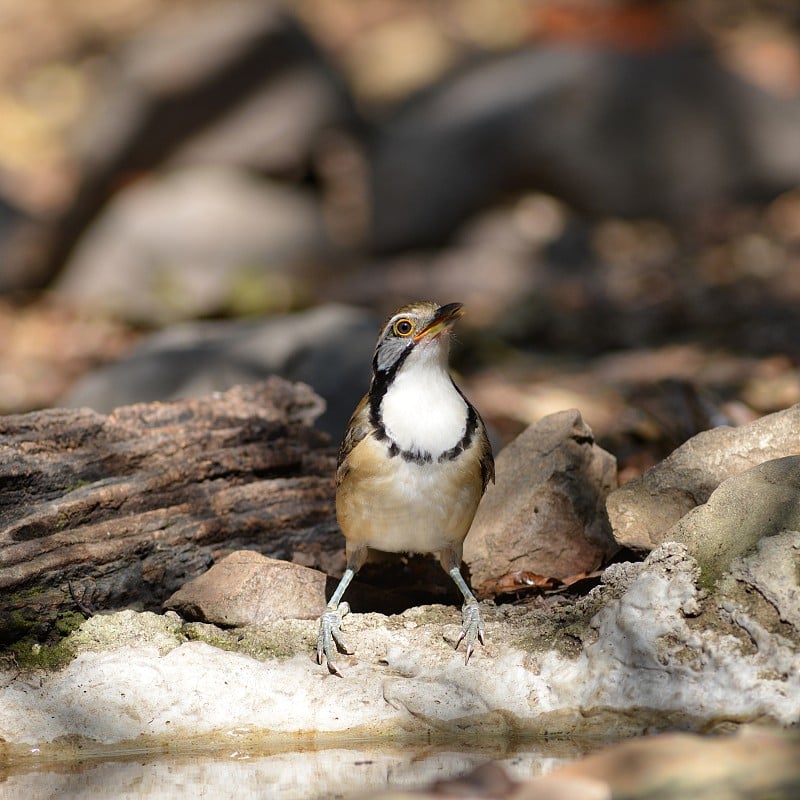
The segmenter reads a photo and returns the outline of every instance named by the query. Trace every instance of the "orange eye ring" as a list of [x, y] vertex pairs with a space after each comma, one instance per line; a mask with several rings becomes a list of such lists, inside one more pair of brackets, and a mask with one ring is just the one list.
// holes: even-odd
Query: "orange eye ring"
[[401, 318], [396, 321], [393, 326], [393, 330], [396, 335], [402, 337], [408, 337], [414, 332], [414, 325], [412, 321], [407, 318]]

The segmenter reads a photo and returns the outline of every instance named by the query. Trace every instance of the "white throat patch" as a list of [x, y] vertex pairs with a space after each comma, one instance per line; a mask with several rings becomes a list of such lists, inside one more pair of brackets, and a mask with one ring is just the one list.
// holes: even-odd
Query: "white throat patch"
[[468, 409], [466, 402], [456, 389], [438, 351], [438, 346], [433, 345], [412, 353], [399, 371], [382, 399], [381, 410], [382, 422], [388, 436], [401, 450], [422, 455], [429, 455], [434, 459], [457, 445], [466, 433]]

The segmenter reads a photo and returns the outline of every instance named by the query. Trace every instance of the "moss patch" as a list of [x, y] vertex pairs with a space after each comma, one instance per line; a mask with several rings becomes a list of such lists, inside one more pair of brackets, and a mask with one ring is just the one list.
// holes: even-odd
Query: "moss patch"
[[67, 636], [80, 627], [85, 622], [86, 617], [79, 612], [67, 611], [59, 615], [54, 625], [54, 631], [61, 637]]
[[[54, 609], [59, 607], [59, 603], [63, 597], [63, 591], [56, 589], [45, 590], [38, 586], [12, 593], [4, 598], [4, 607], [0, 617], [0, 638], [7, 643], [28, 638], [42, 642], [49, 641], [67, 634], [83, 621], [84, 617], [71, 611], [59, 613], [56, 617]], [[55, 630], [56, 626], [60, 626], [60, 630]]]
[[305, 633], [306, 626], [302, 621], [290, 620], [281, 620], [269, 625], [259, 626], [249, 626], [233, 629], [223, 629], [211, 624], [196, 622], [185, 623], [180, 630], [188, 640], [200, 641], [223, 650], [238, 652], [260, 660], [276, 658], [287, 658], [302, 652], [309, 652], [313, 644]]
[[51, 645], [43, 644], [30, 636], [13, 643], [4, 653], [5, 658], [11, 660], [16, 667], [22, 671], [45, 670], [56, 670], [65, 667], [76, 655], [75, 650], [66, 639]]

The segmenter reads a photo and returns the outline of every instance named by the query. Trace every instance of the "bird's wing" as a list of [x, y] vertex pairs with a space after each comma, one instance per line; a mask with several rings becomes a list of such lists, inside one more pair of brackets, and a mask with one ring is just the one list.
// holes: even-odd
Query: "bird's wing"
[[490, 441], [486, 433], [485, 426], [481, 417], [476, 411], [480, 433], [479, 440], [479, 445], [481, 449], [479, 460], [482, 479], [482, 493], [485, 491], [489, 482], [495, 483], [495, 464]]
[[348, 471], [347, 459], [352, 450], [367, 436], [371, 428], [369, 417], [369, 395], [365, 394], [351, 417], [343, 440], [340, 446], [337, 463], [336, 484], [339, 485]]

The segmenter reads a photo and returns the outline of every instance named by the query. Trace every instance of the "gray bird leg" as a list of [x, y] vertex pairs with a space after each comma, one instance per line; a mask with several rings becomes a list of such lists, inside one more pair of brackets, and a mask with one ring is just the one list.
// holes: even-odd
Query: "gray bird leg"
[[340, 652], [346, 654], [354, 653], [345, 643], [341, 633], [341, 626], [343, 618], [351, 611], [348, 602], [341, 602], [344, 594], [356, 573], [364, 563], [366, 556], [366, 552], [356, 551], [353, 555], [348, 554], [348, 565], [336, 589], [327, 604], [326, 609], [320, 617], [320, 627], [317, 641], [316, 654], [318, 664], [322, 664], [325, 657], [329, 672], [342, 677], [342, 674], [334, 662], [334, 646]]
[[460, 554], [445, 551], [440, 556], [440, 561], [462, 594], [464, 601], [462, 608], [462, 627], [455, 646], [456, 650], [463, 639], [466, 643], [465, 647], [466, 651], [465, 664], [467, 664], [473, 652], [476, 639], [484, 645], [485, 637], [485, 628], [478, 602], [461, 574], [459, 566]]

